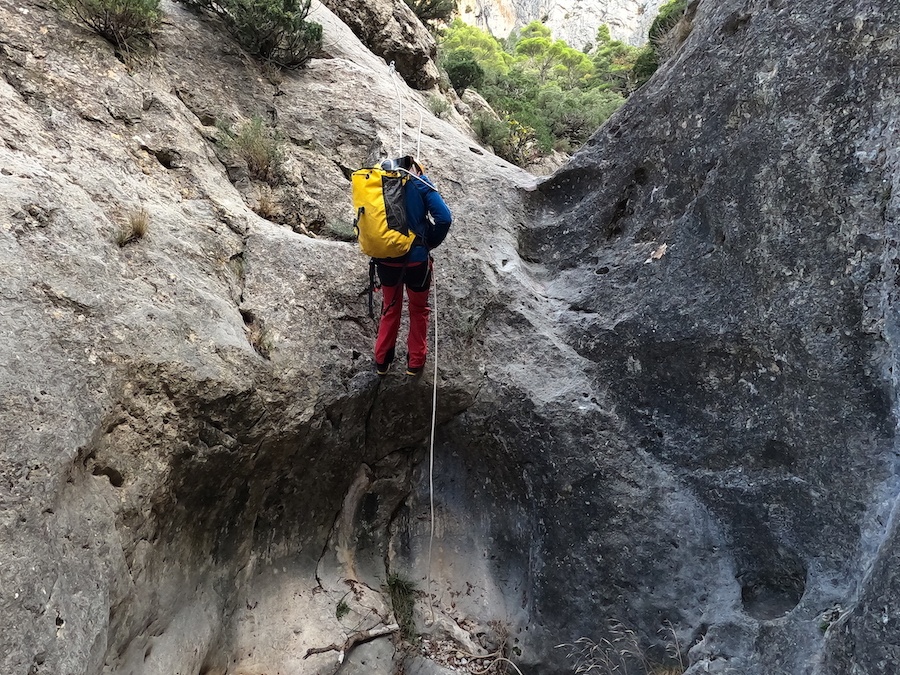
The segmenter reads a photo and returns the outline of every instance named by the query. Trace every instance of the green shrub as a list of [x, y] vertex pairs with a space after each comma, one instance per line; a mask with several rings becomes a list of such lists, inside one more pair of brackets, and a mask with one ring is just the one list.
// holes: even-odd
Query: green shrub
[[510, 117], [503, 120], [498, 120], [488, 113], [481, 112], [475, 115], [471, 125], [481, 143], [491, 147], [496, 154], [509, 162], [522, 166], [528, 163], [534, 156], [537, 143], [534, 129]]
[[642, 50], [635, 62], [633, 69], [634, 76], [637, 86], [646, 83], [659, 67], [659, 61], [656, 52], [651, 45], [647, 45]]
[[657, 16], [654, 20], [648, 32], [649, 41], [652, 43], [662, 35], [672, 29], [685, 13], [687, 8], [688, 0], [671, 0], [661, 6]]
[[423, 24], [444, 23], [450, 20], [456, 11], [456, 4], [455, 0], [405, 0], [407, 5], [410, 7]]
[[568, 147], [579, 147], [609, 117], [623, 104], [625, 99], [619, 94], [613, 91], [596, 89], [584, 90], [577, 89], [564, 91], [555, 86], [542, 90], [537, 101], [553, 137], [564, 142]]
[[445, 61], [444, 66], [452, 86], [459, 96], [469, 87], [477, 88], [483, 83], [485, 72], [470, 50], [462, 49], [450, 53]]
[[478, 112], [472, 120], [471, 125], [475, 134], [479, 141], [484, 145], [495, 148], [504, 143], [507, 135], [506, 125], [502, 121], [495, 118], [490, 114], [486, 112]]
[[688, 0], [671, 0], [660, 7], [659, 13], [653, 22], [648, 32], [649, 43], [641, 52], [634, 64], [633, 70], [637, 86], [641, 85], [649, 79], [662, 63], [672, 56], [686, 39], [692, 28], [692, 24], [686, 15]]
[[229, 31], [243, 48], [253, 55], [265, 61], [286, 69], [301, 68], [321, 49], [322, 37], [322, 27], [319, 23], [305, 21], [310, 9], [311, 0], [179, 0], [187, 5], [207, 10], [220, 16]]
[[266, 126], [260, 117], [254, 116], [251, 120], [245, 123], [235, 132], [226, 125], [218, 125], [222, 132], [221, 143], [226, 149], [242, 159], [246, 163], [249, 174], [254, 178], [274, 185], [278, 182], [280, 171], [284, 158], [281, 148], [281, 141], [273, 130]]
[[436, 117], [441, 119], [445, 118], [451, 107], [449, 102], [442, 96], [433, 95], [428, 98], [428, 106], [431, 113]]
[[149, 38], [158, 26], [161, 18], [159, 0], [58, 0], [61, 7], [71, 13], [77, 22], [87, 27], [103, 37], [121, 50], [126, 50], [139, 40]]

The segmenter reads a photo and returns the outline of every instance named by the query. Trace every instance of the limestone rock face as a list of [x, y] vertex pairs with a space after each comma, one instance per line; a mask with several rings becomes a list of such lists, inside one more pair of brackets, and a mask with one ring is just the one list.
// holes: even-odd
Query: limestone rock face
[[[397, 375], [380, 382], [370, 368], [375, 326], [366, 308], [367, 263], [355, 245], [331, 236], [350, 222], [349, 172], [400, 151], [396, 91], [411, 110], [426, 109], [423, 95], [408, 88], [329, 11], [317, 5], [311, 18], [324, 24], [326, 54], [304, 70], [271, 80], [210, 20], [167, 1], [155, 53], [124, 66], [107, 43], [39, 2], [0, 6], [0, 256], [5, 272], [0, 313], [0, 476], [0, 672], [5, 674], [124, 673], [326, 672], [336, 664], [337, 651], [305, 657], [306, 652], [391, 621], [382, 590], [390, 532], [431, 421], [430, 388]], [[461, 360], [475, 310], [497, 291], [498, 281], [487, 276], [494, 257], [515, 261], [513, 228], [521, 220], [515, 186], [533, 178], [472, 144], [447, 121], [407, 116], [403, 130], [406, 153], [420, 146], [422, 159], [456, 213], [467, 213], [446, 242], [437, 295], [445, 310], [440, 425], [472, 403], [481, 373]], [[284, 165], [276, 186], [250, 179], [246, 163], [224, 151], [218, 121], [238, 129], [255, 115], [274, 127], [282, 141]], [[393, 672], [394, 647], [384, 638], [350, 654], [379, 668], [356, 672]], [[149, 222], [145, 237], [119, 247], [119, 232], [144, 211]], [[490, 247], [480, 246], [480, 231], [495, 231]], [[278, 208], [261, 208], [264, 195]]]
[[411, 87], [424, 90], [432, 88], [438, 83], [440, 75], [435, 62], [437, 55], [437, 46], [433, 37], [403, 0], [328, 0], [322, 4], [330, 9], [349, 27], [372, 52], [381, 57], [389, 64], [393, 61], [398, 72]]
[[597, 29], [604, 24], [608, 25], [613, 38], [634, 45], [641, 45], [647, 43], [647, 33], [659, 10], [666, 0], [556, 0], [552, 2], [540, 2], [536, 0], [459, 0], [457, 5], [460, 16], [466, 22], [484, 29], [498, 37], [507, 37], [512, 30], [520, 28], [532, 21], [540, 21], [551, 28], [553, 37], [564, 40], [569, 45], [579, 50], [588, 45], [595, 45]]
[[[354, 647], [340, 672], [377, 674], [481, 671], [499, 651], [525, 673], [570, 674], [584, 646], [621, 638], [655, 662], [672, 646], [692, 674], [884, 675], [897, 660], [899, 589], [896, 572], [897, 228], [900, 163], [900, 7], [890, 0], [858, 0], [839, 4], [730, 0], [699, 4], [693, 32], [680, 50], [568, 164], [542, 182], [474, 145], [459, 129], [428, 114], [426, 94], [401, 84], [333, 12], [317, 4], [311, 18], [323, 24], [325, 53], [303, 70], [277, 77], [247, 59], [216, 23], [168, 1], [153, 57], [122, 64], [109, 45], [38, 0], [0, 6], [0, 395], [0, 672], [15, 675], [336, 673], [338, 652], [356, 632], [385, 630], [396, 621], [426, 637], [413, 652], [395, 633]], [[455, 224], [436, 257], [433, 311], [439, 340], [424, 377], [375, 376], [369, 355], [376, 328], [365, 306], [366, 261], [343, 235], [350, 222], [349, 174], [402, 149], [419, 155], [454, 213]], [[255, 177], [222, 135], [257, 116], [280, 137], [285, 161], [268, 183]], [[125, 244], [119, 232], [140, 216], [149, 222], [145, 236]], [[418, 113], [397, 119], [397, 89], [405, 109]]]
[[598, 602], [632, 625], [653, 615], [691, 626], [691, 672], [766, 673], [884, 673], [896, 662], [897, 628], [891, 609], [898, 589], [893, 567], [896, 532], [891, 514], [896, 504], [896, 283], [900, 99], [897, 95], [900, 11], [896, 3], [861, 1], [801, 6], [787, 2], [700, 3], [693, 33], [675, 59], [627, 103], [569, 164], [541, 186], [535, 203], [537, 226], [522, 236], [521, 254], [543, 268], [546, 293], [567, 305], [555, 315], [562, 342], [579, 355], [588, 383], [579, 405], [593, 420], [543, 431], [547, 458], [566, 471], [537, 470], [537, 475], [573, 476], [548, 533], [564, 531], [567, 520], [582, 523], [581, 537], [558, 536], [536, 602], [565, 623]]

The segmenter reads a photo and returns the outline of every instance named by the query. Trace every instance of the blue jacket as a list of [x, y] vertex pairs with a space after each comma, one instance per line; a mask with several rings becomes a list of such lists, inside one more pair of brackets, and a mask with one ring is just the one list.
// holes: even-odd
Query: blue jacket
[[399, 258], [384, 259], [385, 261], [414, 263], [423, 262], [428, 259], [428, 252], [442, 243], [448, 233], [452, 220], [450, 210], [428, 177], [424, 174], [420, 176], [409, 176], [404, 193], [406, 212], [409, 226], [420, 238], [405, 257]]

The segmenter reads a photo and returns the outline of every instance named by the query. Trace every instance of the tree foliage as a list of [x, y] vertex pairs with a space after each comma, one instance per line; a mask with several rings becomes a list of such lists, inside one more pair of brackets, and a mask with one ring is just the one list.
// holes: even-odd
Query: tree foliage
[[502, 44], [490, 34], [474, 26], [470, 26], [457, 17], [443, 33], [440, 42], [441, 51], [445, 59], [451, 58], [454, 52], [465, 51], [474, 58], [483, 69], [486, 75], [491, 78], [503, 76], [508, 72], [512, 57], [509, 53], [505, 52]]
[[465, 89], [470, 87], [479, 88], [484, 80], [485, 72], [472, 52], [466, 49], [460, 49], [451, 53], [444, 62], [444, 66], [451, 84], [458, 95], [462, 95]]
[[[484, 116], [477, 121], [477, 132], [498, 154], [520, 164], [554, 148], [568, 150], [582, 144], [624, 100], [623, 94], [631, 90], [612, 76], [598, 77], [597, 57], [569, 47], [564, 41], [553, 39], [549, 28], [539, 22], [530, 23], [501, 43], [486, 32], [456, 20], [444, 31], [441, 42], [445, 68], [455, 89], [460, 92], [467, 87], [475, 87], [501, 116], [501, 122]], [[627, 69], [628, 58], [615, 60], [621, 70]], [[473, 63], [483, 67], [479, 73]], [[612, 42], [606, 31], [606, 43]], [[611, 55], [608, 60], [611, 64], [615, 59]]]
[[135, 41], [150, 37], [160, 23], [161, 13], [159, 0], [59, 0], [59, 6], [70, 12], [77, 22], [92, 30], [120, 49], [128, 49]]
[[407, 5], [410, 7], [422, 23], [429, 25], [443, 23], [449, 21], [456, 11], [456, 4], [455, 0], [405, 0]]
[[502, 119], [481, 115], [473, 123], [479, 136], [500, 155], [519, 163], [551, 149], [572, 150], [582, 143], [637, 89], [648, 80], [658, 66], [664, 37], [676, 32], [675, 40], [679, 45], [690, 30], [690, 22], [684, 20], [689, 0], [670, 0], [661, 9], [649, 32], [650, 43], [643, 47], [637, 47], [612, 39], [609, 27], [603, 24], [598, 30], [595, 44], [580, 51], [553, 37], [549, 28], [538, 21], [531, 22], [501, 42], [485, 31], [456, 19], [439, 35], [443, 63], [454, 90], [461, 94], [465, 88], [476, 88]]
[[181, 0], [184, 4], [207, 10], [220, 16], [228, 29], [242, 47], [252, 55], [286, 69], [299, 68], [306, 64], [313, 55], [321, 49], [322, 27], [319, 23], [305, 21], [310, 9], [311, 0]]
[[611, 38], [608, 26], [604, 24], [598, 30], [596, 39], [597, 43], [592, 54], [592, 59], [594, 66], [594, 72], [591, 86], [614, 91], [624, 96], [630, 95], [639, 86], [640, 82], [635, 72], [635, 65], [640, 58], [644, 50]]

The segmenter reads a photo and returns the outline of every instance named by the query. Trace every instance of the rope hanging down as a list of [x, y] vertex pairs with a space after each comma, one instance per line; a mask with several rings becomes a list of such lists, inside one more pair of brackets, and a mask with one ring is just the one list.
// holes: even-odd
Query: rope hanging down
[[394, 85], [397, 100], [399, 124], [398, 128], [399, 142], [398, 157], [403, 157], [403, 122], [402, 99], [397, 79], [395, 76], [397, 73], [394, 61], [390, 61], [390, 71], [391, 79]]
[[433, 308], [434, 344], [433, 356], [434, 366], [434, 372], [431, 427], [429, 449], [429, 493], [430, 515], [430, 529], [427, 568], [427, 594], [430, 600], [431, 621], [432, 625], [435, 619], [434, 614], [434, 601], [431, 594], [431, 584], [432, 556], [435, 526], [434, 503], [434, 441], [436, 425], [436, 417], [438, 370], [438, 326], [436, 285], [432, 268], [432, 287], [431, 296]]
[[[433, 350], [434, 372], [432, 398], [432, 412], [429, 443], [429, 495], [430, 527], [428, 551], [426, 592], [429, 598], [430, 612], [430, 625], [435, 624], [435, 610], [436, 594], [432, 597], [432, 561], [435, 530], [434, 487], [434, 448], [436, 425], [438, 369], [438, 314], [437, 291], [433, 268], [431, 269], [432, 281], [430, 298], [433, 310], [434, 344]], [[403, 157], [403, 119], [402, 98], [396, 75], [395, 61], [391, 61], [390, 66], [391, 78], [394, 84], [397, 100], [399, 125], [398, 130], [399, 140], [398, 157]], [[420, 106], [415, 158], [418, 163], [420, 158], [423, 112]], [[518, 674], [523, 675], [518, 667], [510, 660], [500, 656], [496, 660], [508, 663]], [[400, 168], [412, 178], [425, 182], [422, 178], [405, 169]]]
[[[395, 62], [391, 61], [389, 65], [391, 79], [394, 85], [398, 109], [398, 152], [396, 156], [400, 157], [404, 156], [403, 147], [403, 134], [404, 130], [403, 121], [403, 101], [398, 81], [399, 75], [396, 69]], [[423, 118], [423, 110], [421, 106], [417, 106], [419, 114], [418, 134], [417, 136], [415, 158], [418, 162], [420, 158], [421, 141]]]

